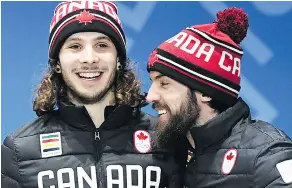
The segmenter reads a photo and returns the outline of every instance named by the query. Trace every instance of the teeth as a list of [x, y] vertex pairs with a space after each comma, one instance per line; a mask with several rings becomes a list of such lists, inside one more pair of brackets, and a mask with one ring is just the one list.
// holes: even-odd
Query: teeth
[[167, 110], [158, 110], [158, 114], [160, 115], [168, 113], [165, 111]]
[[79, 76], [85, 78], [92, 78], [100, 76], [101, 72], [96, 72], [94, 73], [78, 73]]

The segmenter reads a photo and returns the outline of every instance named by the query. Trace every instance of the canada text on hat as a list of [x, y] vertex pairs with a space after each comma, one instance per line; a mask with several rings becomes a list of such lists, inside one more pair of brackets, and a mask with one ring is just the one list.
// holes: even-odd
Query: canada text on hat
[[54, 15], [51, 21], [50, 27], [50, 31], [51, 33], [52, 29], [63, 17], [72, 12], [81, 9], [92, 9], [101, 11], [109, 15], [114, 19], [121, 25], [121, 22], [117, 14], [118, 9], [116, 5], [114, 3], [106, 1], [74, 1], [68, 2], [70, 1], [66, 2], [62, 2], [55, 8]]
[[121, 22], [117, 14], [118, 10], [117, 6], [113, 2], [98, 0], [93, 1], [66, 1], [59, 4], [55, 9], [53, 17], [50, 24], [49, 52], [50, 58], [55, 59], [57, 58], [60, 49], [65, 40], [71, 35], [75, 33], [82, 32], [99, 32], [104, 34], [111, 38], [117, 49], [122, 63], [126, 58], [126, 49], [125, 51], [126, 41], [125, 36], [123, 31]]
[[151, 54], [148, 64], [148, 71], [155, 70], [173, 78], [187, 85], [191, 88], [202, 92], [227, 104], [232, 104], [240, 92], [241, 62], [243, 51], [239, 45], [239, 43], [246, 37], [248, 26], [249, 26], [247, 16], [241, 9], [235, 8], [230, 8], [218, 13], [217, 14], [217, 19], [214, 23], [208, 24], [196, 25], [187, 28], [177, 34], [164, 42]]

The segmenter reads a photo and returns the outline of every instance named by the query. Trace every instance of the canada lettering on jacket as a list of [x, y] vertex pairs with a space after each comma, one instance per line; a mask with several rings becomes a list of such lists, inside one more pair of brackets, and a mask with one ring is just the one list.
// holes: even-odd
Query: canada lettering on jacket
[[[123, 166], [119, 165], [108, 165], [106, 169], [107, 177], [106, 182], [107, 180], [107, 188], [111, 188], [115, 185], [118, 185], [119, 188], [124, 188], [124, 181], [126, 181], [127, 188], [143, 188], [143, 177], [147, 176], [145, 180], [146, 184], [146, 188], [159, 188], [160, 181], [161, 177], [161, 168], [157, 166], [147, 166], [145, 171], [142, 166], [138, 165], [125, 165], [125, 173]], [[96, 174], [96, 166], [90, 166], [90, 174], [86, 173], [82, 167], [77, 167], [77, 169], [69, 168], [64, 168], [60, 169], [55, 172], [51, 170], [42, 171], [38, 173], [38, 188], [44, 188], [44, 182], [43, 180], [46, 175], [48, 179], [57, 179], [57, 185], [50, 185], [50, 188], [82, 188], [89, 187], [83, 183], [86, 182], [92, 188], [97, 188], [98, 180]], [[133, 183], [132, 178], [133, 180], [132, 174], [135, 174], [138, 180], [138, 182]], [[64, 182], [63, 176], [69, 177], [69, 182]], [[112, 174], [117, 174], [119, 178], [114, 178]], [[123, 178], [126, 174], [126, 179]], [[75, 180], [77, 175], [77, 182]]]
[[104, 12], [109, 15], [121, 25], [121, 22], [117, 14], [115, 8], [114, 10], [113, 6], [105, 2], [99, 1], [74, 1], [76, 2], [64, 3], [60, 4], [56, 9], [52, 20], [50, 26], [50, 33], [52, 29], [64, 16], [65, 16], [69, 13], [76, 10], [81, 9], [91, 9], [98, 10]]
[[[198, 58], [201, 58], [201, 55], [205, 55], [204, 62], [208, 63], [214, 52], [215, 46], [209, 43], [205, 42], [201, 44], [201, 41], [197, 38], [185, 32], [181, 32], [169, 39], [165, 42], [172, 43], [174, 42], [174, 46], [189, 54], [194, 55]], [[218, 64], [220, 68], [228, 72], [232, 71], [233, 76], [237, 73], [237, 76], [240, 77], [240, 64], [241, 60], [237, 57], [233, 57], [232, 54], [231, 54], [226, 51], [222, 50], [222, 53], [219, 61]], [[229, 58], [232, 62], [232, 64], [230, 64], [230, 60], [228, 63], [225, 58]]]

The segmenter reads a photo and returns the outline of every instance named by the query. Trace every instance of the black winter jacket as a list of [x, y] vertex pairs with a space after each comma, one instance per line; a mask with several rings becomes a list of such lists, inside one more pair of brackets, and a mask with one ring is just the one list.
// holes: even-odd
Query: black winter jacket
[[97, 130], [84, 107], [78, 107], [61, 104], [59, 110], [47, 115], [42, 116], [32, 122], [27, 124], [6, 138], [1, 148], [2, 160], [1, 168], [2, 182], [2, 188], [56, 188], [60, 187], [81, 188], [123, 188], [137, 187], [142, 188], [163, 187], [169, 187], [180, 188], [183, 184], [182, 175], [185, 170], [185, 166], [186, 153], [174, 150], [168, 150], [156, 149], [155, 145], [154, 128], [156, 119], [141, 112], [138, 116], [133, 116], [133, 108], [123, 105], [116, 108], [106, 107], [105, 114], [106, 120]]
[[190, 132], [195, 142], [194, 156], [190, 161], [187, 167], [187, 173], [186, 184], [188, 188], [280, 188], [292, 188], [292, 142], [290, 138], [281, 131], [273, 126], [265, 122], [257, 120], [251, 120], [249, 106], [240, 98], [236, 104], [210, 121], [204, 126], [191, 128]]

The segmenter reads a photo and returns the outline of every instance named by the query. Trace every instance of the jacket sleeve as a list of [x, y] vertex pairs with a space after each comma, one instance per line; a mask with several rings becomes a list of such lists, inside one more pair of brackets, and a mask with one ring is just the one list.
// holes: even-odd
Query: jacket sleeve
[[19, 171], [17, 161], [17, 156], [15, 152], [14, 143], [13, 137], [9, 136], [4, 140], [4, 142], [1, 146], [1, 187], [4, 188], [22, 188], [17, 180], [19, 177]]
[[275, 141], [270, 144], [261, 151], [258, 156], [256, 162], [255, 160], [253, 187], [256, 188], [292, 188], [292, 141]]

